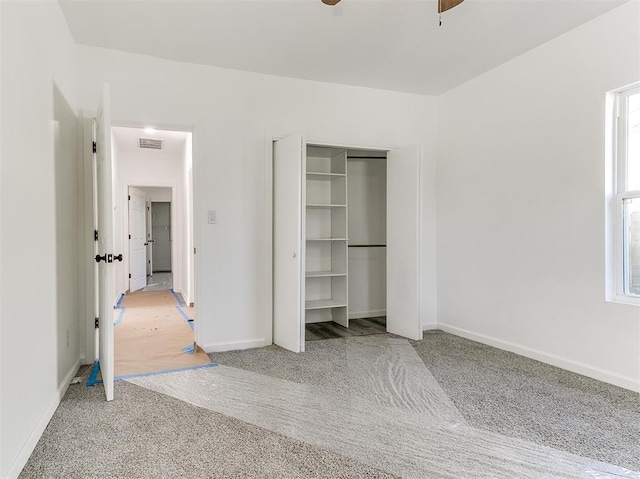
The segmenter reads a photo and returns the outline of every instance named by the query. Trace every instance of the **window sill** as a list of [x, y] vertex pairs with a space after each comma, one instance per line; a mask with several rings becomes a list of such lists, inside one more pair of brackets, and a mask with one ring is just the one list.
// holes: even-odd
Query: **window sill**
[[609, 302], [628, 305], [635, 306], [640, 306], [640, 296], [617, 295], [607, 301]]

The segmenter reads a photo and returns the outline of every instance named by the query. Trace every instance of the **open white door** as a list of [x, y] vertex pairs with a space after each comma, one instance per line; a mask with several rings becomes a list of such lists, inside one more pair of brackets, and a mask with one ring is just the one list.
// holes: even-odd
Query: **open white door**
[[304, 250], [302, 243], [303, 216], [302, 211], [302, 190], [305, 180], [302, 176], [305, 150], [303, 136], [296, 135], [274, 142], [273, 151], [273, 343], [293, 352], [304, 352], [304, 329], [302, 324], [304, 301], [304, 280], [302, 274], [302, 257]]
[[407, 147], [388, 151], [387, 162], [387, 328], [388, 332], [414, 340], [422, 339], [422, 334], [419, 311], [420, 299], [419, 277], [420, 247], [420, 232], [419, 228], [420, 210], [420, 168], [418, 147]]
[[129, 267], [130, 271], [129, 288], [131, 292], [138, 291], [146, 286], [146, 250], [147, 246], [146, 237], [146, 205], [144, 193], [138, 189], [133, 187], [129, 187], [128, 197], [129, 213]]
[[145, 211], [146, 218], [146, 249], [147, 267], [146, 265], [147, 276], [152, 276], [153, 272], [152, 256], [153, 250], [152, 223], [151, 200], [146, 199], [146, 213]]
[[113, 271], [113, 221], [111, 135], [109, 91], [108, 85], [105, 83], [102, 98], [96, 117], [95, 151], [96, 151], [98, 249], [99, 253], [97, 257], [99, 271], [98, 278], [99, 324], [99, 364], [107, 401], [114, 400], [114, 344], [113, 321], [114, 294]]

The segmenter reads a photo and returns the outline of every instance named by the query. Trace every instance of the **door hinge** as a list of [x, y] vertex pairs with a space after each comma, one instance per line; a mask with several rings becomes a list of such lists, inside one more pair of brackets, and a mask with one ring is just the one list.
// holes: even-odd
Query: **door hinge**
[[98, 241], [98, 230], [94, 230], [94, 241]]
[[129, 233], [128, 238], [131, 239], [131, 235]]
[[131, 196], [129, 194], [128, 196], [128, 200], [130, 201], [131, 200]]
[[132, 275], [131, 277], [131, 273], [129, 273], [129, 279], [131, 279]]
[[196, 249], [194, 246], [194, 256], [196, 253]]
[[96, 329], [99, 328], [99, 318], [95, 318], [94, 326]]
[[151, 264], [151, 261], [149, 259], [148, 264]]
[[92, 144], [92, 149], [93, 153], [97, 153], [97, 144], [94, 140]]

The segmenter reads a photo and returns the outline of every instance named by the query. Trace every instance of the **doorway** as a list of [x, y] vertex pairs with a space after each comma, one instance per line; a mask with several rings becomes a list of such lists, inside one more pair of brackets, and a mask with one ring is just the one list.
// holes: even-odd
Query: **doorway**
[[172, 202], [173, 192], [171, 187], [158, 187], [128, 186], [128, 232], [124, 232], [129, 244], [129, 292], [146, 291], [173, 290], [173, 263], [172, 259], [173, 227]]
[[112, 127], [114, 203], [114, 244], [127, 253], [121, 265], [115, 267], [114, 290], [118, 293], [114, 321], [114, 350], [116, 378], [195, 366], [211, 363], [208, 356], [195, 345], [195, 324], [194, 289], [192, 160], [191, 133], [187, 132], [124, 127]]
[[171, 213], [171, 202], [164, 202], [152, 201], [150, 210], [152, 239], [147, 240], [152, 248], [151, 260], [151, 274], [172, 273], [171, 260], [171, 234], [172, 230]]

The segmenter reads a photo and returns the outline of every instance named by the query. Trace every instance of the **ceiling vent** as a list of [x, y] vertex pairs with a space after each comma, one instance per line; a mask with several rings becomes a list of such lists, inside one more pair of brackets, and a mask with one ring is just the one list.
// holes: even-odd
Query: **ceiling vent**
[[162, 149], [162, 140], [151, 139], [143, 138], [139, 138], [139, 147], [141, 148], [154, 149]]

